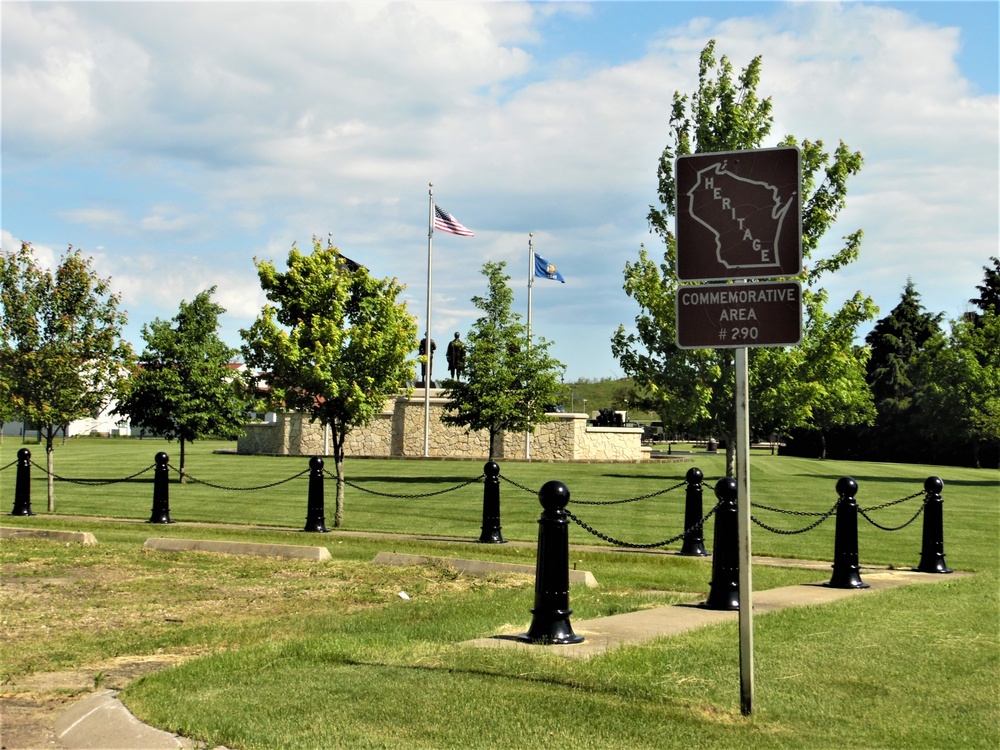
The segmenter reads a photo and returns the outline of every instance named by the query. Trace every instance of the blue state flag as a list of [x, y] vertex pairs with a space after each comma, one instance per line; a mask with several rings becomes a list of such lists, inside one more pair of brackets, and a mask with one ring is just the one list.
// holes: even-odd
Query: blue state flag
[[561, 273], [556, 269], [556, 266], [550, 263], [536, 253], [534, 254], [535, 266], [535, 276], [565, 283], [565, 280]]

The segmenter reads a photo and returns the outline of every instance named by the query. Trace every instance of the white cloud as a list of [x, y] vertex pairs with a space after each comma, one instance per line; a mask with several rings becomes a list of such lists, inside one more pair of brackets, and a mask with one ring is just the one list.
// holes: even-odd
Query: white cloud
[[[482, 261], [505, 259], [523, 304], [522, 264], [529, 230], [536, 232], [537, 250], [558, 264], [570, 283], [534, 298], [540, 321], [566, 319], [595, 331], [561, 343], [584, 365], [610, 361], [608, 337], [618, 322], [630, 322], [636, 311], [621, 291], [621, 269], [642, 242], [658, 253], [644, 221], [648, 204], [655, 201], [657, 160], [666, 142], [673, 91], [691, 92], [697, 83], [697, 55], [710, 37], [738, 68], [763, 53], [762, 94], [773, 96], [777, 121], [770, 144], [788, 133], [862, 151], [867, 161], [823, 250], [859, 227], [866, 231], [861, 260], [833, 283], [834, 291], [865, 287], [888, 312], [910, 273], [931, 310], [971, 297], [997, 236], [997, 96], [974, 96], [954, 60], [960, 44], [956, 29], [936, 27], [879, 4], [845, 3], [747, 4], [741, 16], [717, 23], [702, 17], [662, 30], [644, 29], [633, 60], [598, 69], [583, 48], [540, 71], [530, 45], [544, 44], [545, 15], [591, 13], [587, 3], [451, 3], [358, 3], [5, 3], [3, 39], [4, 176], [66, 161], [87, 174], [72, 198], [53, 197], [52, 212], [104, 253], [127, 297], [144, 318], [173, 316], [179, 303], [215, 282], [231, 320], [254, 315], [261, 302], [251, 256], [283, 261], [293, 241], [306, 248], [313, 233], [333, 238], [346, 254], [409, 285], [411, 311], [423, 319], [428, 181], [435, 182], [435, 199], [478, 233], [474, 241], [442, 236], [435, 240], [435, 327], [464, 330], [475, 316], [468, 299], [479, 290]], [[133, 244], [114, 247], [116, 233]]]

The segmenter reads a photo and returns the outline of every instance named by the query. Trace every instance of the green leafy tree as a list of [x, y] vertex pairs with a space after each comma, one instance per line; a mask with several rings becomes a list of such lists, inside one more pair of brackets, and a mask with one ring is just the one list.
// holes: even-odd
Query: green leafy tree
[[3, 361], [6, 361], [10, 355], [6, 350], [0, 350], [0, 443], [2, 443], [3, 437], [3, 426], [8, 422], [13, 420], [14, 416], [12, 401], [12, 396], [10, 392], [8, 381], [3, 371]]
[[512, 312], [513, 293], [509, 287], [504, 262], [488, 262], [482, 268], [488, 284], [487, 296], [474, 296], [471, 301], [483, 314], [473, 324], [466, 341], [465, 382], [451, 383], [446, 394], [449, 400], [442, 421], [446, 424], [488, 431], [490, 460], [496, 455], [496, 439], [503, 433], [533, 432], [535, 425], [546, 421], [545, 405], [552, 402], [560, 387], [559, 377], [565, 367], [547, 354], [551, 342], [540, 339], [527, 343], [527, 330], [519, 314]]
[[38, 424], [45, 445], [48, 480], [48, 511], [54, 512], [53, 457], [55, 435], [73, 420], [96, 416], [118, 395], [120, 379], [129, 371], [133, 357], [131, 347], [120, 336], [127, 319], [125, 312], [119, 309], [120, 297], [111, 291], [110, 280], [99, 278], [88, 259], [71, 246], [54, 271], [41, 268], [29, 243], [23, 243], [18, 252], [0, 252], [0, 353], [0, 376], [9, 391], [12, 410], [27, 422]]
[[981, 467], [980, 450], [984, 444], [1000, 445], [1000, 260], [993, 257], [993, 268], [984, 267], [984, 283], [978, 286], [980, 297], [969, 301], [980, 311], [967, 314], [952, 322], [948, 336], [936, 331], [925, 340], [910, 369], [916, 414], [915, 421], [930, 445], [947, 454], [946, 446], [970, 446], [973, 466]]
[[238, 351], [226, 345], [218, 336], [219, 317], [226, 310], [211, 300], [216, 287], [199, 293], [192, 302], [182, 301], [177, 315], [170, 321], [156, 319], [142, 328], [142, 337], [147, 344], [128, 383], [128, 392], [115, 409], [115, 413], [129, 416], [133, 424], [170, 439], [178, 439], [180, 452], [179, 469], [182, 483], [185, 478], [185, 444], [210, 435], [235, 436], [241, 432], [249, 404], [246, 385], [241, 375], [228, 365]]
[[242, 349], [247, 365], [263, 371], [268, 402], [274, 407], [301, 411], [331, 431], [337, 478], [335, 526], [342, 526], [344, 509], [344, 443], [352, 427], [368, 425], [381, 410], [387, 398], [401, 391], [412, 373], [413, 361], [407, 357], [417, 346], [416, 324], [403, 303], [396, 301], [404, 288], [396, 279], [373, 279], [365, 267], [349, 264], [330, 240], [325, 247], [314, 237], [312, 254], [304, 255], [293, 245], [287, 259], [287, 272], [278, 272], [271, 261], [255, 261], [261, 285], [269, 301], [249, 330], [240, 331], [244, 341]]
[[916, 400], [920, 384], [913, 378], [918, 356], [933, 339], [941, 333], [940, 324], [943, 315], [929, 313], [924, 309], [912, 280], [908, 280], [899, 302], [888, 315], [878, 321], [865, 339], [872, 352], [867, 365], [866, 379], [873, 395], [877, 416], [875, 426], [869, 435], [868, 453], [889, 460], [912, 460], [923, 452], [921, 444], [922, 420], [916, 409]]
[[[658, 206], [650, 206], [648, 217], [651, 230], [665, 243], [662, 262], [655, 262], [643, 247], [636, 262], [626, 262], [624, 289], [640, 306], [633, 333], [620, 326], [612, 338], [612, 351], [626, 373], [655, 394], [661, 418], [668, 429], [688, 430], [725, 437], [729, 472], [735, 471], [734, 361], [731, 349], [680, 350], [676, 345], [676, 242], [671, 230], [676, 204], [675, 157], [696, 153], [760, 149], [773, 124], [771, 100], [757, 95], [762, 59], [758, 56], [736, 77], [726, 56], [716, 61], [714, 40], [701, 52], [698, 88], [692, 98], [676, 92], [669, 124], [670, 141], [660, 158], [658, 169]], [[820, 285], [824, 276], [855, 260], [860, 252], [861, 230], [844, 237], [844, 245], [829, 256], [806, 263], [803, 274], [804, 340], [800, 347], [749, 350], [751, 429], [757, 433], [824, 424], [822, 414], [851, 413], [855, 397], [847, 388], [826, 388], [820, 378], [835, 365], [830, 358], [839, 360], [841, 382], [857, 382], [864, 366], [844, 336], [827, 336], [825, 345], [811, 340], [823, 331], [826, 297]], [[820, 141], [801, 141], [787, 135], [780, 145], [800, 147], [802, 170], [802, 249], [808, 262], [845, 205], [848, 179], [861, 169], [862, 157], [841, 142], [831, 155]], [[876, 310], [870, 299], [858, 291], [834, 317], [844, 326], [871, 318]]]
[[970, 304], [980, 309], [978, 313], [972, 312], [973, 319], [977, 320], [984, 314], [1000, 315], [1000, 258], [994, 256], [990, 258], [993, 267], [984, 266], [984, 282], [976, 287], [980, 292], [980, 296], [970, 300]]

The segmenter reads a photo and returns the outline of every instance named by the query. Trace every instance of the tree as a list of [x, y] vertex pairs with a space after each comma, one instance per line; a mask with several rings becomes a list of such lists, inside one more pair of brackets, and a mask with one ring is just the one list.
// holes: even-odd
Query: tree
[[[675, 237], [671, 230], [676, 201], [674, 158], [687, 154], [760, 148], [773, 123], [771, 100], [757, 97], [762, 58], [756, 56], [734, 81], [732, 65], [724, 55], [717, 63], [713, 40], [701, 52], [698, 88], [692, 98], [675, 92], [669, 125], [671, 141], [660, 156], [658, 171], [660, 207], [650, 205], [648, 216], [650, 228], [664, 243], [663, 263], [655, 263], [642, 247], [637, 262], [626, 262], [624, 290], [640, 305], [634, 333], [620, 326], [612, 338], [612, 351], [626, 373], [658, 396], [660, 417], [668, 427], [721, 435], [726, 439], [728, 472], [735, 472], [734, 362], [731, 351], [723, 349], [680, 350], [676, 345], [675, 299], [677, 294]], [[826, 389], [820, 378], [839, 360], [843, 381], [857, 381], [857, 372], [847, 377], [853, 351], [844, 335], [828, 337], [824, 346], [810, 340], [823, 332], [825, 294], [819, 285], [823, 277], [858, 258], [862, 233], [858, 230], [844, 238], [844, 246], [829, 257], [807, 263], [802, 274], [805, 319], [803, 344], [795, 348], [750, 349], [751, 431], [760, 432], [823, 424], [816, 416], [838, 411], [851, 414], [853, 395], [845, 388]], [[862, 157], [841, 142], [830, 157], [821, 141], [798, 141], [789, 135], [779, 145], [800, 147], [802, 170], [802, 247], [805, 261], [818, 251], [821, 238], [836, 220], [846, 201], [848, 179], [861, 169]], [[870, 299], [858, 291], [833, 317], [844, 327], [873, 317], [875, 309]]]
[[226, 310], [211, 300], [216, 287], [199, 293], [192, 302], [182, 301], [177, 315], [170, 321], [156, 319], [141, 329], [146, 346], [130, 379], [127, 394], [115, 409], [115, 413], [129, 415], [133, 424], [179, 442], [180, 454], [179, 468], [182, 483], [185, 478], [185, 445], [208, 435], [232, 436], [241, 432], [249, 405], [245, 381], [228, 364], [239, 351], [229, 347], [218, 337], [219, 317]]
[[342, 526], [344, 506], [344, 443], [352, 427], [367, 425], [383, 407], [387, 398], [402, 389], [412, 373], [413, 361], [407, 357], [416, 347], [416, 322], [397, 299], [404, 288], [396, 279], [374, 279], [364, 266], [351, 267], [329, 239], [325, 247], [314, 237], [312, 254], [304, 255], [293, 245], [287, 259], [287, 272], [279, 273], [271, 261], [255, 261], [261, 285], [269, 301], [249, 330], [240, 330], [244, 341], [242, 349], [247, 365], [263, 371], [268, 403], [275, 407], [300, 410], [331, 431], [337, 478], [335, 526]]
[[985, 443], [1000, 444], [1000, 260], [993, 256], [993, 268], [984, 267], [984, 283], [978, 286], [980, 297], [969, 301], [981, 311], [969, 313], [952, 322], [948, 336], [935, 332], [925, 340], [911, 368], [916, 416], [915, 421], [932, 445], [952, 445], [971, 446], [973, 466], [981, 467], [980, 448]]
[[973, 305], [979, 308], [980, 313], [971, 313], [977, 321], [984, 314], [991, 313], [995, 315], [1000, 315], [1000, 258], [994, 256], [990, 258], [994, 268], [984, 267], [984, 283], [976, 287], [980, 292], [980, 296], [969, 301]]
[[491, 461], [496, 453], [496, 439], [503, 432], [533, 432], [535, 425], [546, 421], [544, 405], [551, 403], [560, 386], [559, 375], [564, 369], [563, 365], [548, 355], [550, 343], [541, 338], [528, 343], [526, 326], [520, 322], [521, 316], [511, 310], [513, 294], [508, 284], [510, 277], [504, 273], [505, 262], [488, 262], [481, 269], [488, 283], [487, 296], [473, 296], [472, 303], [484, 313], [473, 324], [466, 341], [465, 382], [451, 383], [446, 394], [449, 400], [441, 422], [474, 430], [486, 430], [489, 435], [489, 455]]
[[805, 429], [819, 433], [820, 440], [820, 458], [824, 460], [827, 456], [826, 436], [831, 429], [873, 424], [876, 414], [872, 395], [865, 378], [865, 369], [871, 353], [868, 347], [854, 345], [856, 332], [860, 323], [874, 316], [876, 309], [871, 300], [857, 294], [834, 314], [828, 313], [824, 307], [827, 297], [826, 291], [819, 288], [808, 297], [809, 310], [806, 316], [809, 328], [803, 336], [803, 343], [798, 349], [804, 356], [803, 364], [792, 375], [813, 386], [810, 401], [811, 413], [805, 423]]
[[23, 243], [17, 253], [0, 252], [0, 350], [3, 354], [0, 376], [9, 389], [13, 411], [38, 426], [45, 444], [48, 479], [48, 511], [54, 512], [53, 461], [54, 439], [58, 431], [77, 419], [96, 416], [118, 393], [120, 378], [128, 372], [133, 358], [131, 347], [120, 336], [128, 316], [119, 309], [120, 297], [111, 292], [110, 280], [97, 277], [90, 260], [70, 246], [53, 273], [39, 266], [29, 243]]
[[920, 440], [923, 432], [915, 401], [919, 386], [914, 380], [914, 369], [918, 356], [933, 338], [939, 335], [942, 314], [933, 314], [924, 310], [912, 280], [908, 280], [899, 302], [888, 315], [878, 321], [865, 338], [872, 351], [867, 366], [866, 379], [873, 395], [877, 416], [875, 426], [868, 439], [869, 454], [889, 460], [902, 459], [915, 460], [922, 451]]

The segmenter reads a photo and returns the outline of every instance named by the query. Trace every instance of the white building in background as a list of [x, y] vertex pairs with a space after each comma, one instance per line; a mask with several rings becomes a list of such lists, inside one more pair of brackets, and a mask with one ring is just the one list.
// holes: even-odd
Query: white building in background
[[[117, 415], [112, 415], [111, 411], [117, 406], [117, 402], [112, 402], [94, 418], [86, 418], [72, 421], [67, 427], [65, 437], [72, 437], [84, 435], [97, 435], [105, 437], [118, 436], [127, 436], [133, 433], [128, 418]], [[12, 421], [3, 424], [1, 434], [6, 437], [19, 437], [34, 440], [40, 437], [38, 428], [20, 421]], [[57, 433], [62, 438], [62, 428]]]

